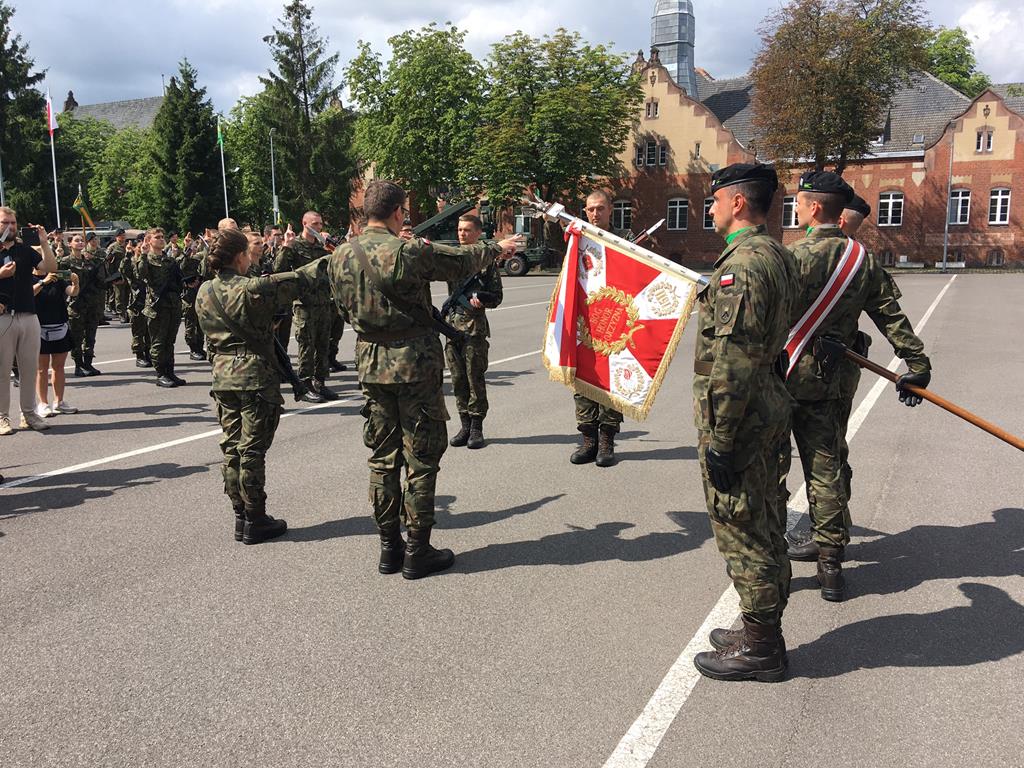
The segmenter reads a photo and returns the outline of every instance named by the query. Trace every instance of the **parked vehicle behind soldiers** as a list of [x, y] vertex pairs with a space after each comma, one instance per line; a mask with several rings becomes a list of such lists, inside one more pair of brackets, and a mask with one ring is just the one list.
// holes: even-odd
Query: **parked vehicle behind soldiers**
[[[213, 383], [211, 389], [223, 433], [222, 441], [224, 490], [231, 502], [234, 514], [234, 539], [253, 545], [281, 535], [288, 529], [285, 521], [267, 515], [265, 461], [280, 419], [283, 402], [280, 390], [280, 373], [273, 350], [273, 320], [278, 308], [289, 306], [296, 297], [316, 291], [317, 272], [288, 272], [256, 277], [248, 276], [254, 256], [258, 258], [263, 244], [253, 243], [239, 230], [222, 230], [207, 260], [214, 277], [202, 285], [195, 303], [200, 326], [207, 339], [212, 362]], [[315, 268], [324, 269], [327, 263], [321, 261]]]

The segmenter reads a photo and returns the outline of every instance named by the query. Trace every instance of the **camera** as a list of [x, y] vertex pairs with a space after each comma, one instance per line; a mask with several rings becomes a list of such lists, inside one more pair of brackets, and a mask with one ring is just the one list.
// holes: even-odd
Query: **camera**
[[32, 246], [39, 246], [40, 242], [38, 230], [32, 227], [23, 227], [20, 231], [20, 238], [25, 245]]
[[71, 280], [72, 271], [69, 269], [63, 269], [61, 270], [57, 270], [55, 273], [57, 279], [62, 280], [66, 282]]

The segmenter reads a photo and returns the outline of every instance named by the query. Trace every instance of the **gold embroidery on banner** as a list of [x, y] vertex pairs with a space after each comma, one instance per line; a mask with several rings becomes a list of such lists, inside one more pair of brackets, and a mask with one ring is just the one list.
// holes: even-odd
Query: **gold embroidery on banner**
[[646, 376], [643, 370], [636, 364], [630, 363], [616, 370], [613, 378], [614, 382], [614, 387], [618, 395], [630, 399], [641, 393], [644, 389]]
[[665, 318], [677, 315], [681, 299], [675, 286], [665, 282], [661, 282], [654, 286], [649, 295], [649, 303], [653, 314], [660, 318]]
[[[583, 345], [606, 357], [622, 351], [628, 346], [636, 349], [632, 336], [645, 326], [638, 324], [639, 310], [632, 297], [620, 289], [606, 286], [587, 296], [586, 305], [591, 308], [590, 315], [591, 322], [589, 327], [582, 315], [577, 317], [577, 332]], [[625, 317], [624, 329], [617, 339], [613, 337], [622, 324]]]

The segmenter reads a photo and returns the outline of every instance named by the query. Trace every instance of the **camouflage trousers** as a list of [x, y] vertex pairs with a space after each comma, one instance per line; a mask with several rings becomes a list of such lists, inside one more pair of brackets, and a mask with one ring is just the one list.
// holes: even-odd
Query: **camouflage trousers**
[[751, 620], [761, 623], [774, 623], [780, 619], [788, 601], [791, 577], [791, 566], [787, 555], [785, 506], [777, 503], [779, 437], [764, 443], [749, 465], [740, 471], [738, 483], [726, 493], [719, 492], [710, 481], [705, 464], [705, 452], [711, 441], [711, 432], [700, 431], [698, 435], [698, 452], [707, 507], [716, 543], [726, 563], [728, 573], [738, 594], [742, 613]]
[[74, 361], [80, 365], [93, 359], [94, 355], [97, 330], [103, 317], [103, 305], [99, 303], [88, 306], [69, 310], [69, 329], [72, 345], [71, 355]]
[[[372, 452], [368, 464], [370, 471], [369, 499], [377, 525], [382, 530], [392, 529], [402, 521], [411, 529], [430, 529], [435, 523], [435, 487], [441, 458], [447, 447], [446, 422], [448, 418], [441, 387], [441, 380], [398, 384], [361, 383], [366, 402], [360, 413], [366, 419], [363, 430], [364, 443]], [[404, 467], [405, 487], [401, 484]]]
[[345, 326], [345, 322], [340, 313], [332, 307], [333, 313], [332, 321], [330, 331], [329, 352], [328, 360], [332, 360], [338, 358], [340, 347], [340, 341], [343, 335]]
[[150, 346], [150, 342], [148, 330], [148, 320], [144, 314], [140, 311], [129, 309], [128, 313], [131, 332], [131, 349], [137, 358], [145, 356], [149, 353]]
[[147, 317], [147, 329], [150, 341], [150, 356], [156, 371], [160, 372], [168, 368], [173, 369], [174, 355], [174, 347], [181, 319], [181, 306], [179, 302], [157, 308], [155, 317]]
[[337, 313], [331, 305], [308, 307], [296, 304], [293, 308], [293, 325], [298, 346], [298, 377], [303, 380], [314, 379], [322, 381], [327, 379], [329, 372], [329, 352], [332, 315]]
[[622, 413], [614, 409], [598, 403], [580, 394], [574, 394], [577, 428], [581, 433], [591, 429], [595, 430], [599, 427], [609, 427], [613, 429], [614, 433], [618, 433], [623, 417]]
[[488, 363], [489, 342], [485, 336], [469, 336], [460, 351], [449, 341], [446, 345], [445, 352], [458, 411], [471, 417], [485, 418], [489, 407], [486, 390], [486, 374]]
[[127, 310], [128, 296], [129, 286], [123, 281], [119, 284], [112, 283], [108, 286], [107, 291], [106, 306], [108, 310], [120, 316], [124, 316]]
[[183, 300], [182, 305], [182, 315], [185, 341], [190, 350], [196, 352], [200, 352], [203, 350], [205, 338], [200, 327], [194, 301], [189, 301]]
[[265, 467], [266, 455], [273, 441], [279, 422], [282, 408], [280, 394], [275, 387], [267, 390], [212, 391], [223, 433], [220, 446], [224, 456], [222, 467], [225, 493], [235, 508], [244, 506], [247, 511], [266, 512]]
[[[847, 491], [852, 473], [844, 468], [844, 453], [848, 456], [845, 434], [853, 401], [841, 398], [817, 401], [797, 401], [793, 408], [792, 436], [795, 441], [804, 474], [810, 519], [815, 540], [821, 545], [843, 548], [849, 541], [850, 517]], [[785, 506], [789, 497], [787, 481], [793, 455], [789, 437], [782, 442], [779, 459], [779, 505]]]

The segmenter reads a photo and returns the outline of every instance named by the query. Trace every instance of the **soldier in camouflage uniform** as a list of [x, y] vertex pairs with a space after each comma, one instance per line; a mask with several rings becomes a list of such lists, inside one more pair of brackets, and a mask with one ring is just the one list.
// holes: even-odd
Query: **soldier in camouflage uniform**
[[185, 340], [190, 350], [189, 359], [200, 361], [207, 359], [203, 349], [204, 338], [198, 322], [195, 306], [196, 297], [205, 273], [205, 252], [192, 242], [190, 237], [186, 237], [186, 244], [176, 259], [182, 274], [184, 289], [182, 295], [182, 314], [185, 331]]
[[[841, 565], [850, 527], [848, 474], [844, 467], [845, 434], [857, 381], [852, 362], [843, 359], [834, 366], [821, 358], [810, 341], [786, 384], [794, 399], [792, 431], [803, 466], [813, 535], [790, 540], [790, 558], [817, 561], [822, 596], [827, 600], [841, 601], [846, 590]], [[815, 332], [815, 338], [828, 337], [867, 352], [857, 327], [861, 313], [865, 311], [892, 346], [897, 356], [907, 360], [909, 371], [897, 383], [900, 400], [913, 407], [921, 399], [902, 388], [907, 384], [927, 386], [931, 369], [922, 344], [898, 303], [899, 291], [891, 277], [869, 255]], [[792, 246], [799, 267], [800, 289], [793, 316], [798, 320], [821, 294], [847, 248], [848, 239], [838, 225], [845, 205], [853, 199], [853, 190], [835, 173], [810, 171], [801, 177], [796, 204], [797, 219], [807, 228], [807, 236]], [[785, 485], [792, 454], [787, 438], [780, 459], [780, 506], [784, 507], [789, 495]]]
[[129, 289], [127, 283], [123, 278], [122, 268], [126, 253], [126, 237], [124, 229], [117, 229], [115, 239], [107, 248], [107, 261], [108, 273], [112, 276], [118, 273], [122, 273], [122, 278], [111, 283], [108, 290], [108, 310], [116, 315], [124, 322], [128, 322], [127, 307], [128, 293]]
[[[570, 461], [574, 464], [584, 464], [596, 461], [598, 467], [608, 467], [615, 464], [614, 449], [614, 439], [620, 428], [623, 418], [623, 413], [576, 393], [574, 399], [577, 428], [581, 435], [581, 443], [571, 456]], [[604, 189], [595, 189], [587, 197], [585, 210], [589, 223], [624, 238], [628, 233], [612, 230], [610, 223], [612, 204], [611, 196]]]
[[176, 261], [165, 249], [164, 232], [159, 227], [147, 231], [148, 251], [141, 256], [138, 263], [138, 274], [147, 289], [143, 313], [147, 319], [147, 328], [150, 339], [150, 355], [157, 377], [157, 385], [166, 388], [181, 386], [187, 382], [174, 374], [174, 346], [181, 319], [181, 298], [183, 283], [181, 271]]
[[[293, 322], [298, 349], [298, 375], [306, 384], [309, 390], [303, 398], [306, 402], [319, 403], [338, 399], [338, 395], [328, 388], [325, 383], [329, 373], [328, 357], [329, 353], [331, 322], [336, 311], [332, 301], [330, 285], [325, 277], [317, 291], [303, 296], [293, 304]], [[274, 266], [274, 272], [290, 272], [321, 258], [326, 254], [323, 246], [306, 231], [307, 227], [321, 233], [323, 229], [322, 217], [317, 213], [311, 211], [304, 214], [302, 233], [281, 249]]]
[[[445, 422], [448, 418], [442, 391], [443, 351], [430, 315], [430, 280], [451, 280], [486, 267], [502, 251], [510, 251], [518, 240], [451, 248], [416, 238], [405, 241], [398, 237], [406, 211], [406, 193], [394, 183], [377, 179], [366, 186], [364, 204], [368, 223], [362, 235], [340, 245], [331, 256], [328, 271], [334, 296], [357, 334], [356, 359], [359, 379], [365, 398], [363, 440], [371, 452], [369, 498], [381, 538], [380, 573], [393, 573], [401, 569], [405, 578], [419, 578], [451, 566], [455, 558], [450, 550], [437, 550], [429, 544], [434, 521], [434, 498], [439, 462], [447, 446]], [[399, 521], [404, 517], [408, 528], [408, 544], [403, 547]], [[404, 467], [406, 489], [401, 486]]]
[[128, 300], [126, 305], [131, 332], [131, 349], [136, 358], [136, 367], [143, 368], [152, 367], [152, 361], [149, 356], [150, 344], [146, 317], [143, 313], [146, 295], [146, 287], [138, 272], [139, 266], [144, 250], [148, 248], [148, 241], [143, 241], [128, 250], [122, 262], [122, 274], [129, 291]]
[[[200, 287], [195, 308], [211, 354], [213, 382], [211, 389], [223, 433], [222, 441], [224, 490], [234, 510], [234, 539], [253, 545], [285, 533], [286, 522], [266, 514], [265, 461], [278, 425], [284, 401], [280, 391], [280, 374], [273, 350], [273, 320], [278, 308], [288, 307], [299, 294], [315, 291], [319, 278], [316, 273], [281, 273], [250, 278], [253, 256], [260, 257], [262, 243], [251, 249], [248, 238], [237, 229], [220, 232], [208, 260], [215, 277]], [[319, 262], [321, 272], [326, 266], [326, 261]]]
[[79, 293], [69, 301], [69, 330], [72, 340], [71, 355], [75, 364], [74, 376], [81, 377], [100, 375], [100, 371], [93, 366], [97, 330], [103, 318], [107, 271], [105, 259], [94, 249], [87, 249], [82, 235], [76, 234], [71, 239], [69, 255], [60, 260], [60, 267], [76, 273], [79, 279]]
[[697, 654], [694, 664], [701, 673], [714, 679], [776, 681], [785, 676], [785, 649], [781, 632], [781, 620], [788, 596], [790, 574], [785, 542], [785, 510], [776, 508], [777, 458], [780, 442], [788, 426], [790, 399], [781, 376], [779, 358], [787, 339], [792, 304], [796, 291], [796, 268], [792, 255], [768, 234], [764, 223], [778, 182], [774, 169], [760, 164], [737, 164], [715, 172], [712, 178], [713, 203], [711, 210], [716, 229], [728, 242], [706, 286], [700, 291], [693, 385], [694, 406], [703, 483], [714, 536], [740, 599], [742, 630], [715, 629], [710, 639], [716, 651]]
[[[467, 446], [472, 449], [482, 448], [485, 444], [482, 429], [482, 423], [487, 414], [486, 372], [488, 367], [489, 329], [485, 309], [499, 306], [504, 295], [499, 269], [492, 263], [482, 272], [473, 273], [470, 277], [480, 276], [474, 283], [474, 290], [467, 296], [465, 291], [466, 275], [455, 281], [448, 281], [450, 313], [445, 319], [456, 329], [466, 334], [466, 341], [459, 348], [450, 340], [446, 343], [445, 352], [462, 428], [451, 440], [450, 445], [454, 447]], [[467, 214], [460, 217], [457, 231], [460, 245], [472, 245], [478, 242], [483, 232], [483, 224], [478, 216]]]

